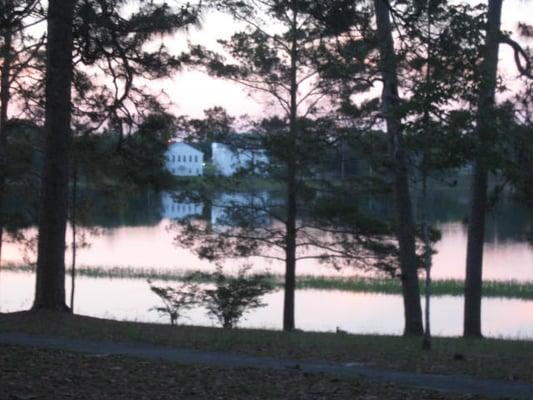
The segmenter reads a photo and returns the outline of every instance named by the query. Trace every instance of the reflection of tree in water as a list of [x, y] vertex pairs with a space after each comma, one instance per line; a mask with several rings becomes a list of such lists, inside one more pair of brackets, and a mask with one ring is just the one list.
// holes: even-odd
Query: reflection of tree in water
[[87, 188], [80, 191], [80, 209], [84, 211], [79, 215], [80, 225], [104, 228], [110, 228], [126, 226], [155, 226], [162, 220], [161, 213], [162, 209], [161, 196], [157, 193], [152, 191], [146, 190], [135, 191], [115, 189], [111, 191], [99, 190], [92, 190]]
[[[180, 219], [190, 215], [199, 215], [203, 219], [224, 224], [224, 220], [238, 219], [245, 215], [239, 215], [230, 204], [237, 205], [255, 201], [258, 210], [268, 203], [270, 207], [283, 204], [283, 199], [280, 193], [273, 191], [257, 193], [228, 193], [218, 194], [218, 199], [205, 202], [193, 201], [181, 201], [166, 192], [162, 194], [147, 190], [133, 191], [114, 190], [110, 191], [92, 189], [88, 187], [81, 187], [79, 197], [81, 211], [79, 218], [81, 225], [104, 228], [135, 226], [156, 226], [164, 219]], [[525, 206], [512, 200], [509, 196], [504, 196], [489, 214], [487, 221], [486, 238], [487, 243], [508, 242], [522, 242], [531, 240], [533, 225], [533, 213]], [[468, 189], [464, 187], [458, 188], [441, 184], [432, 186], [428, 194], [429, 201], [433, 204], [431, 220], [435, 224], [458, 223], [465, 223], [468, 197]], [[6, 211], [9, 216], [7, 230], [13, 240], [19, 230], [35, 226], [37, 222], [35, 187], [31, 191], [26, 187], [15, 187], [6, 200]], [[392, 215], [392, 199], [386, 195], [360, 196], [357, 206], [362, 214], [371, 218], [390, 219]], [[268, 218], [268, 214], [263, 211], [262, 219]]]
[[[285, 227], [283, 222], [286, 217], [285, 199], [282, 192], [274, 190], [262, 190], [210, 192], [207, 198], [198, 193], [180, 192], [174, 196], [177, 205], [197, 202], [203, 198], [205, 211], [203, 217], [197, 214], [175, 221], [178, 245], [194, 250], [202, 258], [212, 260], [258, 256], [285, 262]], [[396, 250], [386, 223], [379, 224], [372, 218], [353, 214], [357, 206], [352, 197], [341, 205], [338, 197], [333, 198], [318, 191], [311, 191], [299, 205], [301, 212], [298, 220], [297, 261], [312, 259], [338, 267], [349, 266], [367, 269], [373, 267], [393, 273], [396, 263]], [[381, 211], [381, 205], [386, 203], [374, 203], [365, 198], [360, 202], [366, 207], [370, 202]]]
[[[493, 206], [488, 212], [486, 224], [485, 240], [487, 243], [510, 242], [522, 242], [527, 241], [528, 233], [533, 229], [533, 211], [529, 209], [522, 203], [514, 200], [509, 193], [504, 193], [499, 195]], [[435, 224], [458, 223], [463, 223], [466, 230], [469, 195], [469, 187], [464, 185], [452, 186], [441, 183], [435, 183], [430, 189], [428, 195], [429, 202], [433, 205], [430, 220]]]

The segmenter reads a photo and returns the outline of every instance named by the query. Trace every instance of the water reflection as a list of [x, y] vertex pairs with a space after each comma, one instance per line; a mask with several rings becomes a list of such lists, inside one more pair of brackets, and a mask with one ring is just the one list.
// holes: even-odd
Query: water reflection
[[248, 193], [222, 193], [217, 195], [212, 202], [211, 213], [209, 219], [213, 225], [226, 226], [232, 226], [245, 217], [247, 222], [256, 226], [267, 225], [273, 223], [268, 214], [268, 210], [271, 205], [270, 202], [271, 195], [266, 192], [250, 192]]
[[[533, 280], [533, 250], [530, 244], [524, 242], [507, 240], [503, 241], [497, 240], [486, 243], [484, 250], [483, 277], [487, 280]], [[434, 278], [450, 278], [463, 279], [466, 258], [467, 236], [467, 227], [460, 223], [447, 223], [439, 225], [442, 235], [442, 240], [435, 245], [437, 252], [434, 257]]]
[[[146, 227], [119, 227], [102, 231], [97, 235], [89, 234], [88, 240], [91, 246], [78, 252], [78, 261], [80, 265], [101, 266], [124, 266], [190, 270], [195, 269], [212, 271], [214, 267], [211, 263], [200, 259], [188, 249], [174, 245], [175, 231], [168, 229], [171, 224], [171, 220], [162, 220], [158, 225]], [[484, 251], [484, 279], [491, 280], [533, 280], [533, 251], [526, 242], [499, 242], [487, 244]], [[435, 279], [447, 278], [464, 279], [464, 268], [466, 257], [466, 229], [461, 223], [440, 224], [443, 236], [436, 246], [433, 275]], [[348, 268], [338, 271], [329, 266], [310, 259], [298, 262], [297, 274], [320, 275], [352, 275], [358, 272]], [[281, 263], [270, 261], [257, 257], [245, 261], [253, 264], [254, 268], [261, 271], [266, 269], [274, 273], [283, 273], [284, 267]], [[23, 249], [12, 243], [7, 243], [3, 250], [3, 259], [7, 262], [22, 262]], [[236, 265], [240, 262], [229, 261], [228, 264]], [[35, 234], [35, 228], [29, 232]]]
[[165, 192], [161, 195], [162, 211], [162, 215], [163, 219], [172, 219], [181, 220], [187, 217], [194, 216], [199, 216], [203, 214], [204, 208], [203, 203], [185, 202], [179, 199], [174, 193], [169, 192]]

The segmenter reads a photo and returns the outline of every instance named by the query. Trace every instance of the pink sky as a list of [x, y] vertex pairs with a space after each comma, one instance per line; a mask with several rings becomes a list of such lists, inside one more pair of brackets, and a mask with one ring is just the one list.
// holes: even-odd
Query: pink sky
[[[220, 79], [214, 79], [201, 72], [185, 70], [166, 80], [150, 83], [151, 87], [158, 91], [163, 89], [168, 93], [173, 104], [172, 110], [179, 115], [202, 116], [203, 110], [215, 106], [221, 106], [225, 108], [233, 115], [259, 115], [265, 112], [263, 103], [255, 96], [251, 96], [243, 89], [237, 85]], [[180, 33], [170, 40], [165, 38], [165, 45], [176, 51], [186, 50], [187, 40], [192, 43], [205, 45], [209, 47], [216, 46], [216, 40], [228, 38], [240, 28], [229, 16], [218, 13], [210, 13], [204, 17], [201, 29], [195, 28], [191, 29], [189, 33]], [[503, 29], [508, 30], [514, 30], [518, 21], [533, 23], [533, 3], [525, 0], [505, 0], [503, 14]], [[500, 55], [501, 63], [501, 69], [510, 77], [515, 77], [517, 73], [513, 63], [513, 55], [508, 46], [502, 46]], [[510, 85], [516, 89], [519, 85], [515, 83]]]
[[[170, 110], [177, 115], [189, 115], [195, 117], [201, 117], [204, 110], [216, 106], [221, 106], [227, 109], [231, 115], [239, 116], [245, 114], [254, 116], [265, 114], [266, 103], [255, 95], [251, 95], [245, 90], [236, 84], [213, 78], [201, 72], [185, 69], [169, 78], [147, 83], [154, 94], [164, 91], [168, 95], [168, 99], [172, 105]], [[210, 48], [217, 47], [217, 39], [227, 39], [235, 32], [241, 29], [242, 25], [237, 24], [230, 16], [217, 12], [212, 12], [204, 15], [201, 27], [190, 28], [188, 32], [161, 39], [172, 52], [178, 54], [187, 49], [187, 43], [202, 44]], [[503, 12], [503, 30], [514, 30], [518, 21], [522, 21], [533, 24], [533, 0], [505, 0]], [[510, 78], [515, 78], [517, 74], [513, 59], [513, 54], [508, 46], [502, 46], [500, 54], [500, 69]], [[44, 23], [33, 28], [34, 34], [40, 34], [44, 28]], [[515, 81], [508, 84], [514, 91], [521, 87], [519, 82]], [[130, 3], [125, 7], [125, 12], [135, 7], [134, 3]], [[469, 0], [472, 4], [481, 2], [478, 0]], [[152, 46], [159, 46], [159, 42], [155, 41]]]

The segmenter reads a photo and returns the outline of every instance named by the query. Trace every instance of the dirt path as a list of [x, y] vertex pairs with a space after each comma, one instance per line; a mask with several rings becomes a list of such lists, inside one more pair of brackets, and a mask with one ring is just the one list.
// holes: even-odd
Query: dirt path
[[104, 355], [122, 355], [154, 360], [161, 360], [186, 364], [200, 364], [212, 366], [236, 368], [241, 367], [263, 368], [279, 370], [292, 370], [309, 373], [320, 373], [366, 379], [375, 382], [391, 382], [402, 385], [417, 388], [452, 393], [481, 395], [490, 398], [523, 399], [533, 400], [533, 384], [516, 382], [481, 379], [458, 375], [437, 375], [402, 372], [379, 369], [352, 363], [310, 362], [241, 355], [228, 353], [212, 352], [160, 347], [144, 344], [131, 344], [99, 341], [79, 340], [46, 336], [33, 336], [21, 334], [0, 333], [0, 344], [37, 347], [44, 349], [58, 349], [86, 353]]

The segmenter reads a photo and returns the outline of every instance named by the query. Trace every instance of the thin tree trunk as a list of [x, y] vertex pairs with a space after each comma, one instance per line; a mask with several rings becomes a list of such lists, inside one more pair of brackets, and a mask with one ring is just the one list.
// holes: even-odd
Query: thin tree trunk
[[341, 160], [340, 177], [341, 181], [345, 181], [346, 169], [346, 150], [345, 139], [343, 136], [341, 139], [340, 152], [341, 150]]
[[76, 267], [77, 245], [77, 239], [76, 235], [77, 221], [76, 222], [77, 214], [77, 189], [78, 181], [77, 164], [74, 160], [73, 172], [72, 177], [72, 183], [71, 212], [71, 227], [72, 241], [71, 245], [72, 249], [71, 278], [70, 308], [70, 312], [74, 313], [75, 284], [76, 278]]
[[47, 62], [45, 98], [45, 128], [46, 134], [45, 159], [43, 171], [42, 192], [39, 226], [39, 235], [35, 298], [33, 308], [68, 311], [65, 301], [65, 239], [67, 219], [68, 191], [68, 158], [71, 136], [71, 99], [73, 32], [73, 13], [75, 0], [49, 0], [48, 15]]
[[426, 12], [427, 16], [426, 26], [427, 30], [427, 56], [425, 84], [426, 84], [425, 97], [424, 124], [423, 156], [422, 167], [422, 192], [421, 219], [424, 250], [425, 278], [425, 291], [424, 336], [422, 344], [422, 349], [427, 350], [431, 350], [432, 344], [430, 315], [431, 315], [431, 296], [432, 290], [431, 283], [432, 253], [432, 248], [430, 236], [428, 190], [428, 176], [431, 165], [431, 121], [430, 110], [431, 104], [430, 93], [432, 85], [432, 71], [431, 67], [432, 53], [432, 24], [431, 5], [428, 1]]
[[401, 120], [397, 112], [399, 104], [397, 69], [396, 57], [394, 48], [388, 3], [386, 0], [374, 0], [380, 56], [380, 64], [383, 81], [382, 104], [382, 110], [386, 121], [391, 157], [393, 162], [395, 209], [397, 229], [397, 236], [399, 244], [402, 291], [404, 307], [405, 322], [404, 335], [422, 335], [423, 331], [420, 293], [415, 245], [415, 232], [409, 188], [407, 162], [403, 142]]
[[477, 153], [474, 165], [470, 213], [468, 223], [468, 234], [465, 287], [464, 329], [462, 334], [466, 337], [482, 337], [481, 322], [482, 274], [485, 222], [487, 203], [488, 171], [488, 154], [486, 150], [490, 143], [490, 132], [493, 128], [492, 119], [497, 81], [498, 54], [499, 50], [502, 4], [504, 0], [489, 0], [485, 53], [482, 68], [482, 73], [476, 122], [476, 135], [478, 139]]
[[431, 286], [432, 250], [430, 236], [428, 214], [427, 183], [427, 172], [423, 170], [422, 193], [422, 211], [421, 216], [423, 241], [424, 245], [425, 282], [425, 311], [424, 315], [425, 325], [424, 336], [422, 344], [422, 349], [427, 350], [431, 350], [432, 345], [431, 340], [431, 331], [430, 312], [432, 288]]
[[7, 155], [7, 136], [6, 127], [8, 119], [8, 109], [10, 98], [10, 75], [12, 60], [12, 31], [10, 27], [6, 27], [2, 33], [4, 43], [2, 49], [2, 54], [3, 62], [1, 70], [0, 85], [0, 266], [1, 268], [4, 227], [5, 221], [4, 206], [6, 179]]
[[283, 327], [284, 331], [292, 331], [295, 327], [295, 298], [296, 276], [296, 225], [297, 203], [296, 198], [297, 194], [296, 181], [296, 138], [298, 134], [297, 119], [297, 94], [298, 90], [297, 77], [297, 60], [298, 54], [296, 32], [297, 26], [296, 11], [293, 11], [292, 43], [291, 52], [291, 73], [290, 106], [291, 104], [289, 119], [290, 119], [289, 146], [287, 166], [287, 203], [286, 240], [285, 246], [286, 258], [284, 304]]

